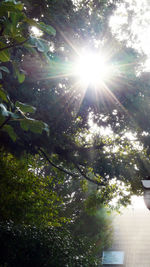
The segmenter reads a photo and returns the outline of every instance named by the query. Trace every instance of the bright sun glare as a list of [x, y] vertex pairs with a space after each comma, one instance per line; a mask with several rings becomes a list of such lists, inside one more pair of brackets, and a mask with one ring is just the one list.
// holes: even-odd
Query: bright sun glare
[[91, 84], [93, 85], [97, 85], [102, 83], [108, 78], [110, 74], [110, 70], [109, 66], [108, 66], [105, 58], [101, 55], [88, 52], [87, 51], [84, 55], [80, 56], [78, 60], [75, 65], [75, 73], [79, 78], [81, 83], [87, 85]]

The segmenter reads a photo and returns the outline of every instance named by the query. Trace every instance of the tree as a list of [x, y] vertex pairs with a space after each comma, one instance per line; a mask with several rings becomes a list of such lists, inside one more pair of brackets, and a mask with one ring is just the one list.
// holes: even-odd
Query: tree
[[[52, 241], [56, 241], [54, 263], [56, 267], [61, 265], [58, 256], [61, 251], [65, 267], [69, 260], [72, 266], [82, 266], [84, 256], [84, 266], [96, 266], [97, 254], [96, 247], [102, 250], [109, 241], [110, 230], [103, 212], [102, 203], [110, 207], [112, 199], [118, 197], [118, 205], [127, 204], [132, 193], [141, 194], [141, 188], [140, 179], [149, 171], [149, 123], [147, 122], [149, 89], [148, 81], [136, 75], [141, 58], [135, 50], [116, 40], [109, 28], [109, 19], [119, 1], [81, 1], [75, 5], [71, 0], [57, 1], [39, 1], [38, 6], [35, 0], [18, 2], [10, 0], [1, 2], [0, 7], [1, 24], [0, 33], [0, 76], [1, 80], [0, 95], [0, 130], [1, 164], [3, 168], [0, 181], [1, 187], [3, 210], [1, 209], [2, 218], [4, 222], [12, 220], [16, 224], [20, 224], [30, 232], [30, 225], [39, 225], [46, 226], [38, 231], [48, 231], [49, 235], [56, 231], [54, 239], [50, 241], [44, 236], [45, 242], [41, 238], [41, 232], [36, 234], [36, 239], [30, 251], [34, 251], [37, 244], [43, 252], [40, 260], [45, 265], [45, 254], [52, 246]], [[72, 65], [81, 45], [88, 47], [96, 52], [101, 48], [102, 53], [109, 52], [110, 56], [108, 61], [113, 67], [117, 66], [119, 71], [113, 73], [113, 78], [100, 85], [100, 91], [94, 91], [91, 83], [85, 92], [76, 83], [76, 77], [72, 73]], [[21, 250], [31, 242], [24, 243], [24, 230], [21, 230], [23, 234], [21, 238]], [[98, 127], [96, 133], [92, 133], [89, 120]], [[113, 134], [107, 135], [102, 134], [102, 128], [111, 130]], [[34, 35], [32, 26], [40, 30], [40, 36]], [[93, 229], [85, 226], [87, 221], [91, 222]], [[5, 225], [4, 238], [9, 227]], [[129, 133], [132, 133], [133, 141], [129, 140]], [[33, 241], [35, 234], [32, 227], [32, 240]], [[11, 241], [15, 233], [11, 229]], [[16, 261], [19, 256], [14, 250]], [[49, 223], [53, 228], [45, 228]], [[75, 239], [78, 233], [81, 239]], [[50, 256], [51, 265], [52, 267], [52, 257]], [[101, 229], [105, 233], [103, 237]], [[8, 188], [11, 193], [7, 194]], [[91, 252], [92, 258], [88, 257]], [[55, 227], [61, 224], [60, 228]], [[36, 261], [37, 253], [34, 258]]]
[[[84, 193], [78, 180], [76, 182], [62, 178], [59, 173], [45, 165], [45, 167], [38, 157], [34, 159], [31, 155], [17, 159], [12, 154], [1, 151], [0, 168], [0, 192], [1, 196], [0, 203], [0, 235], [2, 243], [1, 251], [0, 264], [10, 266], [26, 266], [30, 265], [45, 266], [67, 266], [68, 263], [72, 266], [98, 266], [101, 258], [101, 251], [111, 243], [111, 239], [110, 235], [112, 234], [111, 221], [106, 212], [98, 201], [94, 212], [90, 213], [87, 211], [91, 209], [87, 206], [94, 207], [94, 203], [90, 205], [87, 196], [87, 189]], [[45, 175], [48, 171], [49, 175]], [[66, 189], [64, 187], [67, 182]]]
[[[12, 221], [16, 224], [33, 225], [40, 226], [58, 226], [67, 221], [65, 217], [60, 216], [60, 211], [63, 201], [61, 195], [55, 192], [55, 177], [52, 175], [42, 176], [42, 170], [43, 168], [41, 163], [40, 158], [34, 158], [28, 155], [25, 155], [20, 159], [15, 158], [12, 154], [1, 151], [0, 164], [0, 192], [1, 196], [0, 203], [0, 217], [2, 222]], [[61, 180], [58, 182], [61, 183]]]
[[[27, 1], [24, 1], [26, 9], [23, 9], [23, 4], [17, 4], [14, 2], [10, 2], [11, 10], [18, 14], [16, 20], [9, 16], [8, 9], [8, 2], [3, 1], [2, 4], [3, 17], [5, 17], [2, 28], [1, 38], [3, 42], [1, 53], [10, 54], [6, 61], [1, 55], [1, 60], [5, 61], [2, 67], [2, 71], [8, 71], [3, 73], [3, 78], [9, 77], [9, 79], [3, 79], [1, 90], [1, 145], [14, 153], [14, 151], [19, 154], [25, 151], [28, 153], [36, 154], [40, 153], [52, 166], [73, 177], [81, 177], [98, 185], [103, 185], [107, 188], [112, 188], [109, 181], [116, 177], [125, 183], [132, 182], [130, 178], [130, 173], [136, 173], [135, 169], [127, 161], [128, 171], [122, 173], [123, 170], [119, 151], [128, 149], [126, 159], [130, 150], [133, 157], [132, 144], [125, 138], [119, 139], [118, 136], [130, 131], [132, 121], [128, 122], [127, 114], [122, 107], [122, 103], [125, 107], [128, 98], [135, 97], [139, 93], [140, 82], [136, 80], [135, 69], [139, 56], [133, 49], [127, 48], [122, 44], [120, 45], [112, 36], [108, 26], [108, 20], [115, 7], [116, 1], [110, 2], [88, 1], [86, 8], [84, 1], [79, 4], [78, 8], [70, 1], [63, 1], [60, 5], [59, 1], [51, 2], [40, 2], [38, 7], [33, 0], [32, 5]], [[80, 43], [84, 42], [95, 50], [95, 41], [98, 36], [103, 40], [100, 44], [102, 50], [111, 44], [115, 45], [115, 51], [111, 57], [110, 61], [115, 62], [120, 65], [126, 61], [121, 70], [119, 76], [117, 73], [113, 81], [108, 81], [107, 86], [111, 89], [102, 95], [96, 96], [90, 85], [81, 104], [83, 93], [79, 88], [74, 87], [74, 77], [65, 78], [66, 73], [70, 72], [71, 64], [75, 54], [71, 46], [78, 47]], [[99, 135], [87, 142], [86, 137], [89, 131], [89, 113], [98, 126], [110, 125], [116, 135], [110, 139]], [[29, 25], [39, 28], [45, 31], [42, 37], [36, 37], [30, 34], [29, 29]], [[121, 148], [116, 153], [115, 159], [113, 153], [109, 153], [114, 146]], [[16, 39], [16, 35], [23, 38], [24, 30], [26, 37], [20, 44]], [[13, 25], [13, 29], [4, 22], [12, 20]], [[14, 31], [18, 22], [20, 26], [19, 33]], [[49, 44], [53, 47], [53, 51], [49, 51]], [[71, 40], [72, 46], [68, 44], [67, 40]], [[119, 89], [116, 89], [116, 84], [120, 84]], [[6, 47], [9, 38], [9, 48]], [[111, 100], [108, 94], [114, 96]], [[134, 62], [134, 67], [129, 63]], [[56, 28], [56, 37], [54, 28]], [[127, 86], [126, 91], [123, 89]], [[88, 38], [91, 34], [92, 38]], [[10, 74], [6, 73], [10, 70]], [[14, 76], [18, 76], [17, 80]], [[82, 27], [79, 27], [79, 22]]]

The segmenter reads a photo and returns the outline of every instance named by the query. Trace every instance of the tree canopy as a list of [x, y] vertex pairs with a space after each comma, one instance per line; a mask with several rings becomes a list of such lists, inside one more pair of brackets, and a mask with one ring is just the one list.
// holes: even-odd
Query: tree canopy
[[[142, 194], [141, 179], [149, 175], [150, 160], [149, 156], [150, 150], [149, 145], [150, 127], [147, 115], [149, 111], [149, 73], [141, 73], [141, 67], [143, 63], [143, 54], [136, 50], [125, 41], [121, 41], [114, 34], [110, 25], [110, 18], [116, 9], [120, 5], [120, 1], [83, 0], [79, 1], [64, 0], [60, 1], [55, 0], [35, 1], [23, 0], [19, 2], [12, 0], [3, 0], [0, 4], [0, 155], [0, 181], [1, 205], [0, 214], [3, 222], [11, 221], [15, 224], [21, 224], [26, 227], [40, 224], [47, 227], [60, 227], [67, 224], [66, 236], [78, 234], [82, 236], [88, 236], [90, 241], [84, 243], [88, 246], [89, 242], [93, 242], [93, 248], [101, 239], [101, 250], [108, 243], [107, 234], [110, 230], [105, 220], [98, 220], [99, 208], [104, 219], [103, 205], [113, 207], [112, 200], [116, 199], [116, 206], [127, 205], [132, 194]], [[99, 53], [105, 57], [106, 69], [104, 78], [96, 85], [89, 78], [89, 83], [82, 83], [79, 73], [87, 66], [83, 64], [81, 70], [75, 72], [75, 63], [83, 55], [86, 50], [87, 56], [84, 60], [87, 65], [91, 64], [88, 76], [92, 75], [92, 67], [96, 73], [96, 63], [88, 59], [88, 54], [92, 53], [98, 57]], [[90, 229], [85, 227], [87, 220], [95, 227], [95, 233]], [[109, 231], [102, 237], [100, 230], [105, 228]], [[104, 65], [98, 65], [100, 77]]]
[[[40, 153], [52, 165], [75, 178], [81, 177], [98, 185], [110, 186], [110, 181], [115, 178], [125, 183], [132, 182], [131, 174], [139, 177], [139, 173], [134, 167], [141, 152], [133, 147], [132, 143], [125, 137], [125, 133], [133, 132], [137, 134], [138, 122], [141, 113], [137, 116], [136, 106], [140, 100], [141, 82], [136, 76], [140, 59], [140, 55], [131, 48], [126, 47], [115, 39], [112, 35], [108, 24], [109, 18], [115, 7], [116, 1], [88, 1], [85, 6], [84, 1], [79, 2], [77, 7], [71, 1], [53, 2], [45, 1], [37, 5], [33, 2], [26, 1], [19, 3], [12, 1], [2, 1], [1, 6], [2, 19], [1, 40], [1, 72], [3, 76], [1, 87], [1, 145], [10, 151], [19, 155], [25, 151], [34, 154]], [[108, 60], [108, 64], [113, 64], [113, 69], [117, 65], [120, 72], [114, 72], [112, 79], [106, 79], [105, 85], [100, 85], [98, 90], [94, 90], [93, 86], [89, 85], [87, 90], [82, 89], [80, 84], [76, 82], [77, 77], [72, 72], [73, 61], [82, 46], [90, 47], [94, 51], [101, 49], [102, 53], [111, 53]], [[99, 132], [87, 140], [86, 136], [90, 136], [89, 115], [98, 127], [109, 127], [113, 132], [113, 136], [109, 137], [103, 135]], [[35, 36], [32, 31], [33, 26], [41, 30], [43, 35], [39, 37]], [[129, 160], [130, 154], [134, 165]], [[113, 151], [113, 147], [117, 147], [116, 152]], [[133, 118], [135, 112], [137, 119]], [[99, 45], [94, 44], [99, 40]]]

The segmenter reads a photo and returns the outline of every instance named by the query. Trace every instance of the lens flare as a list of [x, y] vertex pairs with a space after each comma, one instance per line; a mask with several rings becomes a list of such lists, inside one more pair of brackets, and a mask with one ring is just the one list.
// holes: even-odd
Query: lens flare
[[84, 55], [80, 56], [75, 65], [75, 73], [77, 77], [79, 77], [81, 83], [85, 84], [89, 85], [87, 84], [97, 85], [104, 82], [104, 81], [110, 77], [111, 72], [111, 68], [107, 63], [105, 57], [104, 57], [101, 55], [88, 52], [87, 51]]

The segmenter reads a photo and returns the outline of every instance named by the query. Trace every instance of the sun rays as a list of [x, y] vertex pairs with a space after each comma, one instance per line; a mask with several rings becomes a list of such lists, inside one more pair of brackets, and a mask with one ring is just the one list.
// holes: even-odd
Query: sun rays
[[85, 51], [78, 59], [76, 63], [74, 65], [74, 72], [78, 79], [80, 80], [81, 84], [96, 86], [100, 85], [103, 82], [107, 79], [109, 78], [111, 68], [110, 67], [107, 63], [106, 60], [107, 59], [98, 53], [93, 53], [89, 51]]
[[[31, 73], [30, 78], [38, 77], [38, 80], [58, 80], [59, 83], [63, 79], [72, 83], [69, 90], [73, 90], [70, 88], [76, 88], [76, 94], [81, 95], [79, 101], [78, 110], [84, 99], [85, 94], [89, 87], [91, 87], [95, 96], [95, 105], [99, 102], [100, 97], [104, 105], [109, 105], [120, 106], [121, 112], [126, 112], [125, 108], [117, 96], [115, 89], [113, 90], [111, 89], [117, 87], [118, 77], [120, 77], [119, 82], [124, 82], [122, 78], [126, 74], [122, 72], [122, 61], [120, 65], [115, 62], [115, 65], [111, 60], [114, 49], [113, 50], [111, 46], [109, 52], [102, 48], [101, 51], [95, 48], [91, 49], [80, 47], [77, 48], [67, 36], [58, 29], [57, 29], [68, 45], [71, 49], [73, 55], [67, 53], [65, 58], [59, 58], [54, 55], [47, 57], [47, 62], [43, 61], [46, 60], [41, 58], [43, 66], [40, 72], [40, 65], [35, 63]], [[31, 31], [35, 34], [39, 34], [39, 30], [34, 27], [32, 27]], [[75, 93], [72, 92], [72, 98]], [[34, 61], [34, 56], [31, 61]], [[65, 46], [64, 48], [64, 54], [65, 52]], [[69, 102], [72, 102], [71, 98]], [[27, 61], [27, 65], [29, 65]]]

